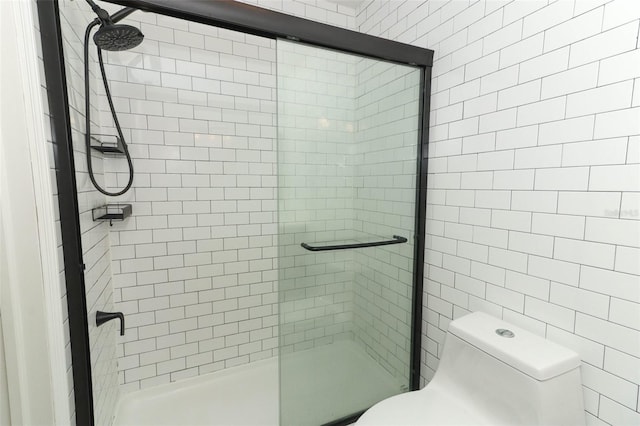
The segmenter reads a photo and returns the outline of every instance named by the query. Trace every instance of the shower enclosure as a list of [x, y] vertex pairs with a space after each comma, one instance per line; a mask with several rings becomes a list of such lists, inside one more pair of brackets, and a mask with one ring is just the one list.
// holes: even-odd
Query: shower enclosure
[[278, 156], [278, 257], [281, 423], [288, 425], [318, 425], [342, 418], [367, 408], [382, 399], [409, 389], [411, 368], [411, 304], [413, 281], [416, 187], [416, 160], [418, 156], [420, 71], [416, 68], [286, 41], [277, 40]]
[[[234, 2], [168, 1], [110, 1], [142, 10], [122, 21], [140, 28], [146, 39], [128, 52], [107, 52], [104, 64], [136, 174], [131, 191], [119, 197], [103, 197], [90, 186], [83, 157], [80, 83], [73, 78], [83, 66], [75, 57], [83, 29], [75, 26], [88, 16], [78, 3], [64, 2], [61, 35], [54, 22], [58, 9], [46, 1], [39, 4], [48, 90], [62, 93], [50, 104], [62, 161], [71, 160], [58, 174], [77, 419], [78, 424], [108, 424], [118, 398], [127, 398], [126, 392], [157, 387], [222, 370], [228, 371], [268, 359], [278, 359], [279, 422], [283, 425], [349, 424], [364, 410], [384, 398], [419, 387], [419, 378], [429, 96], [432, 52]], [[92, 153], [97, 180], [108, 189], [125, 187], [129, 174], [122, 159]], [[97, 135], [115, 133], [93, 58], [91, 126]], [[130, 203], [133, 215], [121, 222], [96, 223], [90, 211], [103, 203]], [[114, 342], [116, 323], [95, 326], [95, 310], [124, 312], [126, 335]], [[62, 53], [67, 59], [67, 85], [55, 86], [62, 68]], [[77, 276], [74, 258], [85, 259]], [[101, 3], [112, 14], [119, 9], [112, 4]]]

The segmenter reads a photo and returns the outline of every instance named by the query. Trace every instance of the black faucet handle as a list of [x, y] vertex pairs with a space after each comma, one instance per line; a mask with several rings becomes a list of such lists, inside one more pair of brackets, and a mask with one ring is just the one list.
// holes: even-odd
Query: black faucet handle
[[122, 336], [124, 335], [125, 325], [124, 316], [122, 312], [110, 312], [96, 311], [96, 326], [100, 326], [106, 322], [116, 318], [120, 319], [120, 335]]

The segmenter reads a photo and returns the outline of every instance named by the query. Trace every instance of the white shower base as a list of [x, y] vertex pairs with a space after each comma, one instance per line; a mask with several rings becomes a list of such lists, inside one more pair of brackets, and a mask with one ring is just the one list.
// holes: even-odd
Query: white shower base
[[[211, 426], [277, 426], [279, 421], [278, 359], [273, 358], [165, 385], [142, 390], [124, 395], [119, 403], [114, 426], [165, 426], [169, 425], [192, 426], [206, 425]], [[400, 386], [394, 378], [383, 369], [357, 345], [349, 340], [329, 345], [288, 355], [285, 361], [287, 377], [299, 377], [298, 389], [285, 389], [286, 398], [296, 398], [286, 405], [286, 419], [301, 419], [300, 424], [319, 425], [353, 412], [352, 406], [366, 408], [376, 402], [400, 391]], [[308, 388], [305, 383], [314, 384]], [[327, 375], [332, 370], [335, 374]]]

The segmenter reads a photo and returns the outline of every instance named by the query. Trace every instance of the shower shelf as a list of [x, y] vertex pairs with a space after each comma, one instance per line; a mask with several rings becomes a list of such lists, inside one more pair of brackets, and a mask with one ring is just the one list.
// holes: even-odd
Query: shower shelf
[[97, 134], [91, 134], [91, 148], [104, 154], [125, 154], [124, 148], [121, 139], [117, 136], [113, 135]]
[[118, 221], [122, 221], [128, 217], [132, 214], [132, 204], [108, 204], [103, 206], [92, 209], [92, 217], [93, 221], [109, 221], [111, 226], [114, 220]]
[[371, 242], [361, 243], [340, 244], [334, 245], [318, 245], [318, 243], [311, 243], [315, 245], [305, 243], [301, 243], [301, 246], [307, 250], [312, 251], [328, 251], [332, 250], [353, 249], [388, 245], [406, 243], [407, 239], [398, 235], [394, 235], [392, 240], [387, 240]]

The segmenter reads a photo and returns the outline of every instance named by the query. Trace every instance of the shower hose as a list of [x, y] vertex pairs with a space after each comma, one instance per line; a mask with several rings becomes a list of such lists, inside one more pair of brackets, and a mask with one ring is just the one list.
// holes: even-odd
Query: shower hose
[[132, 186], [134, 176], [133, 163], [116, 114], [106, 76], [102, 54], [102, 49], [97, 46], [98, 61], [108, 103], [118, 135], [122, 143], [123, 150], [128, 163], [129, 173], [129, 179], [127, 184], [124, 189], [116, 192], [110, 192], [101, 187], [96, 180], [94, 174], [92, 165], [91, 150], [90, 89], [88, 58], [89, 40], [91, 30], [101, 22], [97, 19], [89, 24], [85, 32], [84, 41], [84, 62], [85, 106], [85, 135], [86, 157], [88, 172], [91, 182], [98, 191], [107, 196], [120, 196], [127, 192]]

